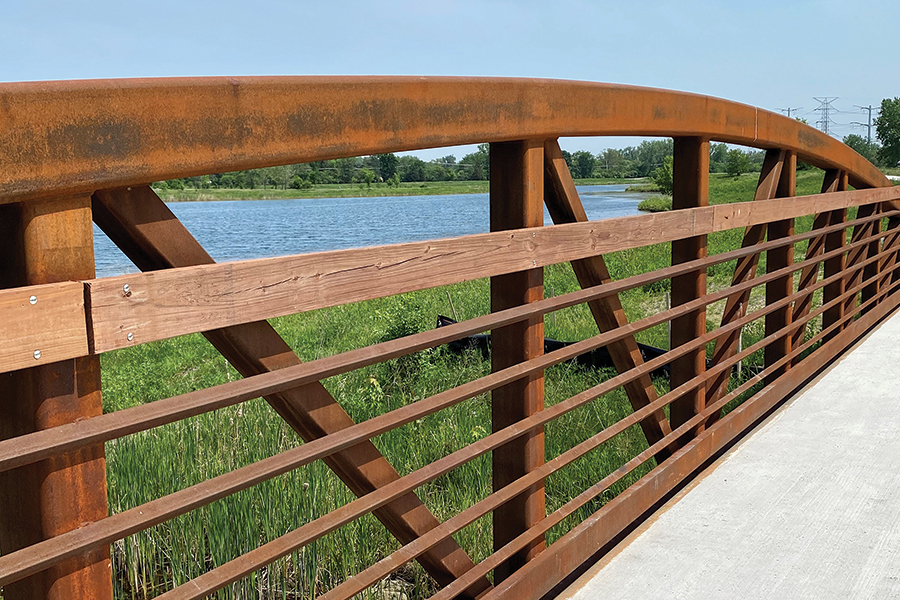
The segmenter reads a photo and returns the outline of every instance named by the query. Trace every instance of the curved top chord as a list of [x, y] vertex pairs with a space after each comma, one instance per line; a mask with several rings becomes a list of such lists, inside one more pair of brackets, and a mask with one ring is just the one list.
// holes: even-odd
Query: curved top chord
[[187, 176], [361, 155], [484, 142], [594, 135], [695, 136], [761, 148], [777, 148], [795, 151], [801, 160], [820, 167], [845, 170], [853, 187], [884, 187], [891, 183], [867, 160], [837, 140], [793, 119], [735, 102], [683, 92], [598, 83], [532, 79], [426, 77], [215, 77], [201, 78], [100, 80], [0, 84], [0, 203], [113, 188]]

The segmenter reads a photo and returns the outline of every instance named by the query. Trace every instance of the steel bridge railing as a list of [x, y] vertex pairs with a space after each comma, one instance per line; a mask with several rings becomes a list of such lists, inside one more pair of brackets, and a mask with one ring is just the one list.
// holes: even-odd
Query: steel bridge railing
[[[359, 498], [273, 538], [189, 581], [166, 581], [162, 598], [204, 598], [355, 520], [373, 513], [402, 547], [323, 593], [325, 598], [351, 598], [416, 560], [440, 588], [432, 597], [541, 598], [634, 525], [709, 460], [833, 360], [900, 304], [900, 193], [870, 163], [837, 141], [791, 119], [724, 100], [659, 90], [561, 81], [439, 78], [215, 78], [0, 84], [0, 230], [0, 373], [3, 381], [0, 425], [0, 582], [5, 598], [111, 598], [110, 544], [315, 461], [324, 461]], [[216, 264], [148, 185], [150, 181], [256, 167], [484, 141], [491, 142], [491, 233], [459, 238]], [[107, 506], [104, 443], [263, 396], [305, 444], [111, 516]], [[491, 314], [303, 364], [265, 319], [479, 279], [491, 278]], [[673, 212], [588, 222], [556, 138], [570, 135], [656, 135], [675, 138]], [[320, 381], [488, 330], [492, 332], [491, 373], [356, 424]], [[199, 331], [245, 378], [102, 415], [99, 354]], [[492, 433], [402, 477], [371, 442], [374, 437], [490, 392]], [[766, 156], [753, 202], [708, 206], [709, 140], [765, 148]], [[638, 425], [648, 446], [551, 511], [546, 508], [544, 480]], [[546, 461], [544, 426], [620, 387], [634, 412]], [[490, 452], [493, 492], [444, 521], [439, 520], [415, 490]], [[543, 370], [605, 346], [619, 374], [552, 406], [544, 406]], [[601, 333], [545, 355], [542, 322], [546, 313], [586, 304]], [[613, 281], [602, 255], [654, 244], [671, 244], [672, 266]], [[93, 269], [92, 222], [97, 224], [144, 273], [96, 279]], [[629, 323], [619, 295], [660, 281], [671, 285], [671, 307]], [[545, 535], [646, 463], [653, 468], [549, 546]], [[491, 515], [494, 553], [478, 562], [451, 536]], [[543, 296], [543, 268], [570, 262], [582, 289], [549, 299]], [[671, 350], [645, 363], [634, 337], [642, 331], [671, 322]], [[797, 159], [825, 169], [821, 194], [795, 197]], [[707, 256], [707, 235], [743, 229], [741, 247]], [[735, 261], [731, 286], [709, 290], [708, 269]], [[765, 355], [763, 368], [738, 381], [734, 367], [758, 351]], [[745, 349], [738, 343], [744, 326], [763, 321], [764, 337]], [[670, 389], [660, 395], [649, 373], [670, 366]], [[724, 302], [720, 325], [707, 332], [707, 307]], [[751, 312], [750, 293], [764, 288], [765, 303]], [[795, 221], [811, 216], [812, 230], [796, 233]], [[556, 226], [543, 226], [545, 204]]]

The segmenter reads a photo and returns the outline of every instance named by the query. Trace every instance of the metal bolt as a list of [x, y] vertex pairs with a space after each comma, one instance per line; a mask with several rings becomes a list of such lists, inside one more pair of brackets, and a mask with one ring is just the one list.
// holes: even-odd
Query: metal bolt
[[41, 358], [41, 351], [39, 350], [35, 350], [33, 354], [33, 355], [36, 360]]
[[37, 302], [37, 297], [33, 295], [31, 295], [29, 300], [31, 305], [35, 305]]
[[128, 342], [129, 341], [133, 341], [134, 337], [134, 336], [133, 332], [129, 332], [127, 335]]
[[126, 283], [123, 287], [124, 294], [127, 296], [131, 296], [131, 292], [130, 285]]
[[533, 260], [533, 266], [536, 266], [536, 260]]

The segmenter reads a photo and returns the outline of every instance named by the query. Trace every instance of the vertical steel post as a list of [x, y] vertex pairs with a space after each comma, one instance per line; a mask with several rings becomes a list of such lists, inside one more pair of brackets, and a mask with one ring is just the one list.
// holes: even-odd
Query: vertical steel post
[[[697, 137], [674, 138], [673, 177], [673, 210], [708, 206], [709, 166], [709, 140]], [[706, 269], [702, 269], [674, 277], [671, 281], [671, 301], [673, 308], [704, 296], [707, 290]], [[682, 345], [706, 333], [706, 309], [699, 309], [672, 320], [671, 328], [672, 348]], [[702, 385], [687, 393], [670, 405], [670, 422], [673, 430], [682, 425], [705, 408], [706, 386]], [[704, 372], [706, 367], [706, 350], [701, 347], [673, 361], [671, 367], [671, 388], [673, 389]], [[672, 264], [678, 264], [707, 257], [707, 237], [702, 235], [672, 242]], [[702, 425], [695, 428], [694, 435], [699, 434], [703, 429]]]
[[[796, 192], [796, 174], [797, 158], [794, 152], [785, 152], [784, 161], [779, 179], [776, 193], [776, 197], [794, 197]], [[793, 291], [793, 275], [786, 275], [766, 284], [766, 305], [772, 304], [791, 295]], [[792, 309], [790, 303], [784, 307], [767, 314], [765, 318], [765, 335], [769, 336], [787, 327], [792, 321]], [[766, 269], [767, 273], [791, 266], [794, 261], [794, 249], [792, 244], [767, 252]], [[786, 335], [766, 346], [764, 352], [765, 365], [768, 367], [790, 353], [792, 348], [793, 335]], [[769, 241], [792, 236], [794, 232], [794, 218], [771, 222], [767, 228]], [[788, 370], [790, 363], [775, 371], [765, 379], [768, 384]]]
[[[833, 170], [828, 170], [825, 175], [823, 190], [834, 191], [846, 191], [848, 187], [848, 176], [846, 172]], [[824, 261], [823, 279], [840, 273], [844, 270], [845, 262], [845, 253]], [[823, 292], [823, 303], [827, 303], [843, 295], [845, 288], [845, 281], [843, 277], [838, 280], [825, 286]], [[845, 305], [842, 301], [824, 312], [822, 325], [823, 329], [843, 319]], [[846, 245], [846, 229], [826, 235], [824, 252], [834, 251]], [[837, 225], [846, 221], [846, 209], [830, 210], [828, 226]], [[825, 337], [826, 342], [844, 328], [840, 328]]]
[[[79, 450], [0, 474], [0, 513], [3, 517], [0, 533], [0, 551], [5, 554], [104, 518], [108, 515], [104, 444], [95, 444]], [[0, 243], [6, 247], [5, 257], [13, 257], [0, 272], [0, 288], [94, 278], [93, 239], [90, 196], [78, 196], [39, 201], [4, 207], [0, 219], [5, 222]], [[0, 375], [0, 439], [6, 439], [102, 414], [99, 358], [92, 356], [50, 364]], [[112, 599], [111, 568], [108, 546], [84, 556], [70, 560], [41, 573], [12, 584], [4, 589], [4, 600], [67, 600], [79, 598]]]
[[[541, 226], [543, 222], [543, 188], [544, 163], [542, 141], [516, 141], [490, 144], [490, 230], [495, 231]], [[543, 373], [538, 373], [506, 385], [492, 392], [492, 429], [498, 431], [543, 409], [544, 401], [544, 386]], [[494, 372], [543, 354], [543, 318], [535, 317], [519, 323], [492, 330], [491, 367]], [[493, 451], [493, 489], [498, 490], [544, 463], [544, 431], [540, 428]], [[497, 550], [545, 517], [544, 485], [539, 483], [494, 512], [493, 525], [494, 546]], [[494, 312], [543, 299], [543, 268], [536, 268], [491, 278], [491, 310]], [[509, 576], [512, 572], [543, 550], [545, 542], [540, 538], [493, 571], [495, 584]]]

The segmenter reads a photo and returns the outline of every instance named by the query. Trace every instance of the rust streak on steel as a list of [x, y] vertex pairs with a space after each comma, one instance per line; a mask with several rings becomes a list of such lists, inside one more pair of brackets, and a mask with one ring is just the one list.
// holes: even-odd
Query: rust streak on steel
[[[545, 202], [554, 224], [587, 222], [588, 219], [557, 140], [548, 140], [545, 144]], [[589, 302], [588, 306], [601, 333], [626, 325], [628, 321], [618, 295], [611, 295], [602, 299]], [[612, 280], [602, 254], [585, 259], [572, 261], [572, 267], [580, 286], [584, 288], [609, 284]], [[643, 363], [643, 357], [633, 336], [607, 347], [616, 370], [620, 373], [639, 366]], [[657, 394], [649, 375], [645, 375], [639, 379], [628, 383], [624, 387], [634, 411], [640, 409], [656, 400]], [[641, 421], [641, 428], [650, 445], [654, 444], [671, 431], [665, 412], [661, 410]], [[665, 460], [671, 452], [665, 449], [656, 457], [657, 461]]]
[[799, 159], [819, 167], [846, 169], [855, 188], [890, 186], [886, 177], [861, 156], [829, 136], [792, 119], [746, 105], [695, 94], [611, 84], [531, 79], [423, 77], [213, 77], [191, 78], [72, 81], [0, 84], [5, 116], [0, 129], [0, 203], [27, 200], [53, 193], [82, 193], [187, 176], [380, 153], [483, 142], [596, 135], [699, 136], [713, 140], [796, 152]]
[[[104, 445], [96, 443], [0, 474], [0, 551], [4, 555], [79, 528], [108, 516]], [[40, 202], [0, 207], [0, 250], [4, 262], [0, 270], [0, 287], [14, 287], [94, 277], [94, 261], [90, 201], [88, 195], [48, 199]], [[102, 414], [102, 406], [99, 356], [84, 356], [0, 375], [0, 439], [14, 438], [35, 431], [45, 430]], [[105, 545], [27, 578], [4, 587], [4, 597], [11, 600], [66, 600], [73, 598], [112, 599], [109, 547]]]
[[[214, 262], [211, 257], [149, 187], [135, 187], [130, 189], [100, 192], [94, 195], [95, 222], [143, 271]], [[267, 322], [262, 321], [207, 332], [203, 334], [229, 361], [245, 377], [302, 364], [299, 358]], [[265, 396], [270, 404], [304, 440], [309, 441], [354, 425], [351, 418], [319, 382]], [[326, 463], [356, 495], [363, 496], [399, 478], [397, 472], [369, 441], [364, 441], [326, 459]], [[401, 543], [408, 543], [440, 523], [414, 493], [410, 493], [375, 511], [375, 515]], [[449, 538], [431, 552], [421, 557], [420, 562], [437, 582], [444, 586], [474, 565], [455, 541]], [[467, 592], [472, 597], [491, 587], [487, 580], [483, 580]]]

